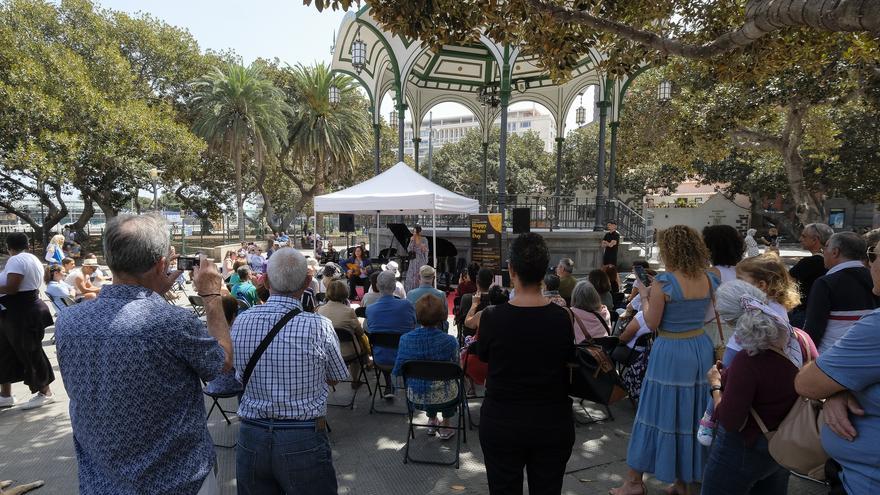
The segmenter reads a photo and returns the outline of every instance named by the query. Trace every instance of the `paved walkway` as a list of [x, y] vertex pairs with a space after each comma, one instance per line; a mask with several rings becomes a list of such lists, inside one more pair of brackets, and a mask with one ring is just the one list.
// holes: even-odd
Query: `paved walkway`
[[[406, 439], [406, 423], [403, 415], [368, 414], [370, 397], [362, 387], [354, 409], [329, 408], [328, 420], [332, 428], [331, 441], [340, 494], [386, 495], [457, 494], [488, 494], [483, 460], [476, 429], [467, 433], [467, 444], [462, 444], [461, 468], [403, 464], [403, 449]], [[47, 483], [34, 494], [78, 494], [77, 472], [66, 392], [60, 377], [52, 386], [57, 398], [55, 403], [36, 410], [24, 411], [15, 408], [0, 410], [0, 478], [23, 483], [40, 479]], [[576, 443], [568, 464], [563, 493], [567, 495], [607, 493], [608, 489], [619, 484], [626, 471], [625, 454], [634, 413], [632, 406], [627, 400], [612, 406], [613, 420], [579, 426], [576, 431]], [[430, 458], [451, 458], [455, 439], [443, 442], [418, 430], [410, 452]], [[217, 448], [218, 463], [222, 494], [235, 494], [234, 449]], [[209, 420], [209, 428], [215, 441], [222, 445], [234, 445], [238, 428], [237, 418], [229, 426], [216, 411]], [[822, 486], [792, 478], [789, 494], [825, 494]], [[605, 412], [587, 403], [586, 411], [576, 406], [578, 420], [588, 421], [587, 412], [601, 418]], [[351, 389], [344, 383], [331, 397], [332, 401], [347, 402]], [[56, 351], [46, 335], [45, 349], [58, 374]], [[30, 395], [25, 387], [19, 383], [13, 386], [14, 394], [24, 400]], [[649, 493], [659, 494], [664, 485], [653, 479], [648, 479]], [[471, 408], [474, 420], [479, 422], [479, 403], [473, 401]], [[144, 397], [144, 408], [162, 397]], [[234, 399], [223, 402], [227, 409], [235, 409]], [[403, 399], [399, 397], [392, 406], [401, 408]]]

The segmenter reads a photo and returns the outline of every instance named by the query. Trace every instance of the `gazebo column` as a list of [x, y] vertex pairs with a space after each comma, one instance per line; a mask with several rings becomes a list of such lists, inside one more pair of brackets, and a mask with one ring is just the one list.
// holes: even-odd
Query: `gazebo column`
[[556, 145], [556, 173], [554, 199], [554, 210], [553, 227], [559, 229], [559, 216], [561, 197], [561, 188], [562, 162], [565, 137], [555, 137]]
[[616, 159], [617, 137], [619, 125], [618, 121], [609, 123], [610, 133], [610, 147], [609, 166], [608, 189], [608, 200], [615, 200], [617, 195], [616, 186]]
[[487, 212], [488, 210], [487, 176], [488, 172], [487, 167], [488, 149], [489, 143], [484, 141], [481, 145], [482, 152], [481, 156], [482, 170], [482, 185], [481, 204], [483, 212]]
[[415, 171], [419, 173], [419, 145], [421, 141], [421, 137], [414, 137], [412, 140], [414, 147], [414, 159]]
[[604, 193], [605, 167], [605, 149], [606, 129], [607, 111], [611, 104], [609, 101], [600, 101], [596, 103], [599, 110], [599, 140], [597, 171], [597, 184], [596, 207], [594, 231], [602, 231], [604, 228], [605, 197]]
[[375, 122], [373, 125], [374, 151], [374, 157], [375, 175], [379, 175], [380, 171], [380, 163], [381, 151], [380, 146], [381, 142], [381, 125]]
[[404, 145], [405, 121], [406, 111], [408, 107], [405, 103], [398, 103], [395, 108], [397, 109], [398, 113], [398, 162], [404, 162]]

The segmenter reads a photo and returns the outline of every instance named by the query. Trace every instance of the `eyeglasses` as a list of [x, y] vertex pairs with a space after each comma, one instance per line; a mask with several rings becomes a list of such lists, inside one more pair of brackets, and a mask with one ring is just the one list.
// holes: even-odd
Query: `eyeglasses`
[[869, 263], [874, 263], [877, 259], [878, 253], [875, 252], [875, 247], [869, 247], [866, 252]]

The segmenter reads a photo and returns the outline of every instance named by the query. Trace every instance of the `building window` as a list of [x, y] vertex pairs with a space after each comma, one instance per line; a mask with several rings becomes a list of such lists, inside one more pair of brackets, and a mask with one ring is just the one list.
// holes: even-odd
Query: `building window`
[[522, 121], [520, 125], [521, 128], [530, 128], [531, 126], [531, 122], [529, 121]]

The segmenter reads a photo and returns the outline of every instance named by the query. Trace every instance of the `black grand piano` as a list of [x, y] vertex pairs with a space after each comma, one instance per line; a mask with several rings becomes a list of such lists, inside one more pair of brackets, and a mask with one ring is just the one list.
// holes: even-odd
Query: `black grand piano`
[[[394, 236], [387, 247], [379, 252], [379, 257], [372, 261], [384, 264], [391, 260], [396, 261], [400, 268], [401, 273], [406, 273], [410, 261], [407, 256], [406, 249], [412, 234], [405, 224], [398, 223], [385, 224]], [[458, 281], [452, 279], [459, 270], [457, 264], [457, 249], [453, 243], [448, 240], [437, 237], [437, 259], [438, 285], [447, 286]], [[425, 235], [429, 247], [428, 264], [433, 264], [433, 251], [434, 247], [433, 236]], [[423, 233], [428, 232], [423, 227]]]

